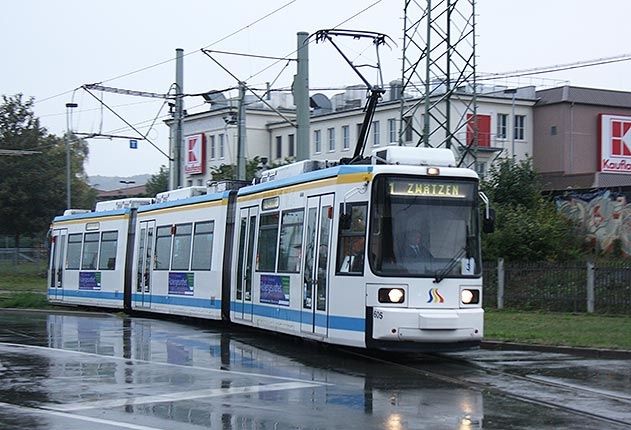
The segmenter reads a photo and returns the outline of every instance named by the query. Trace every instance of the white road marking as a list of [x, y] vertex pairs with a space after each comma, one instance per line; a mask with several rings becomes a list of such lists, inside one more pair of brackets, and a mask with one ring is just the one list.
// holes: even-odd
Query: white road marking
[[65, 418], [78, 420], [101, 424], [110, 425], [108, 426], [123, 428], [133, 430], [164, 430], [158, 428], [139, 425], [90, 417], [62, 412], [22, 406], [1, 402], [0, 403], [0, 407], [4, 407], [16, 409], [27, 412], [55, 416]]
[[42, 406], [42, 408], [59, 411], [77, 411], [97, 408], [101, 409], [124, 406], [130, 406], [156, 403], [173, 402], [187, 400], [216, 397], [277, 391], [317, 387], [321, 384], [311, 383], [303, 383], [291, 382], [289, 383], [283, 383], [251, 386], [211, 389], [182, 392], [140, 397], [92, 401], [88, 402], [64, 404], [50, 404]]
[[0, 342], [0, 347], [5, 346], [15, 348], [33, 349], [42, 351], [51, 352], [51, 351], [77, 355], [89, 356], [90, 357], [104, 358], [112, 360], [128, 362], [141, 363], [167, 367], [175, 367], [184, 369], [201, 370], [205, 372], [212, 372], [237, 375], [272, 379], [299, 382], [303, 383], [321, 385], [333, 385], [328, 383], [294, 378], [270, 375], [219, 369], [215, 369], [207, 367], [191, 366], [151, 361], [133, 358], [127, 358], [77, 351], [32, 345], [28, 345]]

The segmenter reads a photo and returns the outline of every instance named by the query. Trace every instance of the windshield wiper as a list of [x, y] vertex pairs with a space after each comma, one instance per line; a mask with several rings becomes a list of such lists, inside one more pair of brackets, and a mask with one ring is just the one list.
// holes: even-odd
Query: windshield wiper
[[434, 283], [440, 283], [446, 276], [448, 274], [452, 271], [455, 266], [466, 252], [466, 247], [462, 247], [459, 251], [449, 262], [449, 264], [442, 270], [435, 273]]

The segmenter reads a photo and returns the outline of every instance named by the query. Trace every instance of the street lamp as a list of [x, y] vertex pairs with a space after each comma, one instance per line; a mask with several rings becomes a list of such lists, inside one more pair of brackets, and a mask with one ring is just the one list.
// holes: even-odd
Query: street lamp
[[70, 153], [69, 134], [71, 133], [72, 123], [72, 109], [78, 107], [78, 103], [65, 103], [66, 108], [67, 130], [65, 139], [66, 153], [66, 180], [67, 184], [66, 188], [67, 196], [67, 209], [71, 209], [71, 160]]
[[512, 157], [515, 158], [515, 98], [517, 91], [516, 87], [512, 89], [508, 89], [504, 90], [504, 94], [512, 94], [512, 103], [511, 124], [511, 143]]

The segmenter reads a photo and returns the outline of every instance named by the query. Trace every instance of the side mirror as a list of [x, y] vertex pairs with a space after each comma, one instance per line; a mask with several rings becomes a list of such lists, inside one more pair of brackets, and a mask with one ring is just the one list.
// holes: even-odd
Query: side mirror
[[495, 229], [495, 210], [489, 207], [488, 212], [488, 217], [483, 218], [483, 224], [482, 229], [484, 233], [493, 233]]
[[340, 230], [345, 230], [350, 229], [351, 225], [351, 213], [341, 213], [340, 216]]

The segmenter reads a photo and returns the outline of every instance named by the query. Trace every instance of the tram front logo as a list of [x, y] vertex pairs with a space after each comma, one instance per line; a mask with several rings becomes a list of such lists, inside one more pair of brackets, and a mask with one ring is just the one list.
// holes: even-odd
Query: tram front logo
[[429, 298], [427, 302], [428, 303], [444, 303], [444, 297], [439, 293], [438, 288], [433, 288], [429, 290]]

